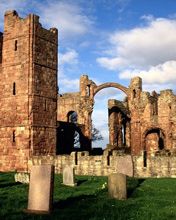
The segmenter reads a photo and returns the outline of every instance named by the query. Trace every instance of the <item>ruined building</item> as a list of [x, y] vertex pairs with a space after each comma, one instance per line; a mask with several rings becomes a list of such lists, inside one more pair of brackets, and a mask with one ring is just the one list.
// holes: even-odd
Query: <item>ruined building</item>
[[[113, 172], [121, 172], [130, 175], [143, 177], [148, 176], [165, 176], [176, 177], [176, 97], [171, 90], [163, 90], [159, 94], [154, 91], [151, 94], [142, 90], [142, 79], [138, 77], [133, 78], [128, 87], [112, 82], [105, 83], [101, 85], [97, 85], [85, 75], [81, 76], [80, 81], [80, 91], [75, 93], [57, 94], [57, 50], [58, 42], [57, 30], [53, 28], [49, 30], [44, 29], [39, 22], [39, 17], [35, 15], [30, 15], [22, 20], [15, 11], [10, 11], [5, 13], [4, 28], [4, 33], [0, 35], [0, 121], [0, 171], [16, 170], [21, 171], [29, 171], [32, 164], [51, 163], [55, 165], [56, 172], [60, 173], [65, 164], [69, 164], [74, 165], [77, 174], [99, 175], [107, 175]], [[92, 115], [94, 104], [94, 97], [99, 91], [108, 87], [113, 87], [125, 93], [126, 97], [124, 102], [112, 99], [108, 101], [109, 131], [109, 143], [101, 155], [94, 155], [91, 145]], [[74, 145], [76, 136], [79, 147]]]
[[31, 14], [24, 19], [21, 19], [15, 11], [8, 11], [5, 13], [4, 24], [4, 34], [1, 33], [0, 44], [1, 48], [0, 53], [0, 141], [0, 170], [22, 169], [23, 170], [27, 168], [28, 159], [33, 155], [41, 154], [46, 151], [55, 154], [56, 138], [56, 122], [57, 100], [57, 44], [58, 38], [56, 29], [45, 30], [39, 22], [39, 17]]

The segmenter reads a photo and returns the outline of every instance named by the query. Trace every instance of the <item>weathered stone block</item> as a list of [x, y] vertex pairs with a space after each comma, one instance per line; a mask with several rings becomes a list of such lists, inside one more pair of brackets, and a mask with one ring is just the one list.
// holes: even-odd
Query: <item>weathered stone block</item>
[[113, 173], [108, 176], [108, 192], [110, 196], [111, 197], [116, 199], [123, 200], [127, 199], [127, 188], [126, 179], [126, 175], [118, 173]]
[[32, 167], [30, 177], [29, 191], [28, 200], [28, 206], [27, 211], [36, 213], [39, 212], [49, 213], [52, 209], [53, 195], [54, 167], [53, 165], [37, 165]]

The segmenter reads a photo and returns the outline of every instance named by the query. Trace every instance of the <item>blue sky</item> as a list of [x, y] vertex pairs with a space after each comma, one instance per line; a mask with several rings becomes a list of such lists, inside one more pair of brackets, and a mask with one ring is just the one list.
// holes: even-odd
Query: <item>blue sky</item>
[[[27, 14], [32, 13], [39, 15], [41, 24], [47, 28], [54, 27], [58, 28], [59, 34], [59, 61], [58, 82], [61, 93], [79, 91], [79, 78], [81, 74], [86, 74], [98, 84], [111, 81], [120, 83], [124, 85], [128, 86], [131, 77], [138, 75], [143, 78], [143, 89], [151, 91], [154, 90], [158, 91], [168, 88], [175, 89], [176, 77], [176, 0], [73, 0], [65, 0], [61, 1], [57, 0], [0, 0], [0, 31], [3, 31], [3, 17], [5, 10], [15, 9], [21, 17], [25, 17]], [[97, 144], [103, 146], [108, 142], [107, 121], [107, 111], [106, 107], [108, 98], [123, 99], [123, 94], [119, 91], [115, 89], [105, 89], [96, 95], [95, 104], [95, 108], [93, 114], [93, 122], [97, 128], [101, 131], [104, 137], [104, 141]]]

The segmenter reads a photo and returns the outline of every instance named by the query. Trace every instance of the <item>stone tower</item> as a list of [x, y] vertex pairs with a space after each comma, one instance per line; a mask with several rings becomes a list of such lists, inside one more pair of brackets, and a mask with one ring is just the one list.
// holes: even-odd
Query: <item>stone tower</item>
[[32, 14], [23, 19], [19, 17], [16, 11], [8, 11], [5, 13], [4, 26], [4, 33], [0, 35], [0, 170], [4, 171], [13, 170], [19, 170], [28, 171], [27, 162], [31, 155], [41, 155], [55, 154], [56, 142], [56, 125], [57, 103], [57, 51], [58, 37], [57, 30], [53, 28], [49, 30], [44, 29], [39, 22], [39, 17]]

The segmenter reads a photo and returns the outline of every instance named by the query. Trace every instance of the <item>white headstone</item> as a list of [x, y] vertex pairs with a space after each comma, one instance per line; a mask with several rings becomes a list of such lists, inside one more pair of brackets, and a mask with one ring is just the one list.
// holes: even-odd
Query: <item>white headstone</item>
[[44, 213], [48, 213], [50, 212], [52, 208], [53, 196], [54, 170], [54, 166], [52, 165], [36, 165], [32, 167], [30, 177], [29, 191], [28, 202], [28, 207], [27, 211], [30, 212], [38, 213], [39, 212]]
[[77, 184], [75, 182], [75, 174], [73, 166], [66, 165], [63, 170], [63, 185], [72, 186], [76, 186]]

